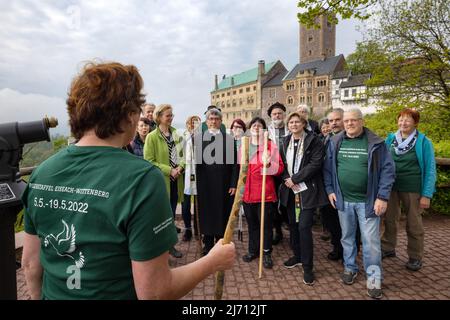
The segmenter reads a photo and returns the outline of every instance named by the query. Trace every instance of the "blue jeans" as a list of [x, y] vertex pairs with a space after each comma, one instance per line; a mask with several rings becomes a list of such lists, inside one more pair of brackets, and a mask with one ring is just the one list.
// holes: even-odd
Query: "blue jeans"
[[364, 268], [367, 276], [368, 284], [373, 282], [377, 288], [381, 284], [382, 276], [381, 249], [380, 228], [380, 217], [370, 218], [366, 218], [365, 213], [365, 203], [344, 202], [344, 211], [338, 211], [342, 234], [341, 242], [343, 249], [344, 267], [346, 271], [358, 272], [358, 268], [356, 261], [357, 250], [355, 240], [357, 224], [359, 224], [361, 234], [363, 250], [363, 258]]

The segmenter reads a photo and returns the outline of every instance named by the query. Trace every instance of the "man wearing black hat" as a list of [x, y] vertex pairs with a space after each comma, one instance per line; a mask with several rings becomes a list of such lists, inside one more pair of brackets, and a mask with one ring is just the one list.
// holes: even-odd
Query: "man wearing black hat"
[[[268, 115], [271, 119], [271, 123], [268, 127], [269, 137], [275, 143], [280, 151], [285, 136], [287, 135], [288, 131], [285, 126], [284, 122], [286, 109], [284, 105], [278, 102], [277, 102], [268, 107]], [[273, 223], [275, 230], [273, 240], [274, 245], [278, 244], [283, 238], [281, 226], [283, 220], [287, 221], [286, 209], [278, 204], [279, 214], [277, 211], [273, 212]], [[275, 186], [277, 193], [282, 182], [281, 178], [275, 176]]]

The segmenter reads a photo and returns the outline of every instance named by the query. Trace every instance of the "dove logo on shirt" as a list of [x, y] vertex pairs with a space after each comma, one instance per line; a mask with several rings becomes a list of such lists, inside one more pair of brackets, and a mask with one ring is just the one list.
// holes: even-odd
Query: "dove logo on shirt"
[[47, 247], [50, 245], [55, 249], [57, 254], [62, 257], [66, 257], [71, 259], [75, 261], [75, 266], [80, 269], [84, 267], [85, 263], [85, 258], [82, 252], [78, 252], [78, 255], [75, 254], [76, 248], [76, 230], [74, 225], [72, 223], [70, 226], [62, 219], [63, 229], [58, 235], [48, 234], [44, 239], [44, 246]]

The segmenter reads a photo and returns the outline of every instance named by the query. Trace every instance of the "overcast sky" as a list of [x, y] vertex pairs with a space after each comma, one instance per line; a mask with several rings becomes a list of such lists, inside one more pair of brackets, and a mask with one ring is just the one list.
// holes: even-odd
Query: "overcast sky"
[[[86, 60], [98, 59], [137, 65], [144, 80], [147, 100], [157, 104], [168, 103], [173, 104], [176, 124], [182, 124], [189, 115], [196, 114], [201, 115], [210, 101], [210, 93], [214, 85], [214, 75], [231, 75], [257, 66], [257, 62], [262, 59], [268, 62], [280, 59], [289, 71], [298, 61], [298, 29], [296, 0], [166, 0], [140, 1], [99, 0], [91, 1], [14, 1], [0, 0], [0, 122], [37, 120], [46, 115], [57, 116], [60, 122], [58, 132], [68, 133], [65, 103], [68, 88], [73, 77]], [[341, 22], [337, 27], [336, 55], [341, 53], [346, 56], [354, 50], [356, 42], [363, 39], [357, 28], [358, 23], [352, 20]]]

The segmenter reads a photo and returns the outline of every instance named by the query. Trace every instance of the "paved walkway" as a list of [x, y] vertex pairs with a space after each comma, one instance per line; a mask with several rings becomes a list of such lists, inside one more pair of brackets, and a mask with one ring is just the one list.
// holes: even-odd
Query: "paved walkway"
[[[339, 281], [343, 266], [337, 262], [327, 261], [326, 256], [331, 248], [331, 244], [320, 239], [320, 227], [314, 227], [314, 256], [316, 284], [311, 287], [303, 284], [301, 268], [285, 269], [282, 264], [291, 254], [289, 247], [288, 232], [284, 229], [285, 237], [280, 245], [274, 246], [273, 252], [274, 266], [272, 270], [263, 269], [263, 277], [258, 280], [258, 259], [248, 263], [243, 262], [241, 257], [246, 253], [248, 235], [244, 231], [244, 242], [238, 241], [236, 233], [235, 240], [237, 251], [237, 260], [233, 270], [225, 272], [225, 282], [223, 300], [236, 299], [288, 300], [311, 299], [317, 300], [330, 299], [343, 299], [347, 300], [358, 299], [370, 299], [366, 294], [364, 274], [359, 274], [355, 284], [348, 286]], [[424, 266], [419, 272], [410, 272], [403, 266], [407, 260], [405, 222], [401, 222], [397, 252], [397, 257], [384, 260], [383, 264], [385, 279], [383, 284], [384, 294], [383, 299], [395, 300], [428, 299], [450, 300], [450, 218], [442, 216], [424, 217], [425, 237], [425, 256], [423, 262]], [[181, 242], [176, 246], [185, 255], [180, 259], [170, 259], [171, 266], [180, 266], [198, 259], [200, 255], [197, 249], [197, 242], [193, 240], [189, 242]], [[214, 299], [214, 277], [210, 276], [201, 283], [183, 299], [190, 300]], [[18, 299], [28, 299], [23, 272], [18, 269]], [[362, 267], [361, 253], [357, 259]], [[181, 227], [182, 222], [176, 222]]]

